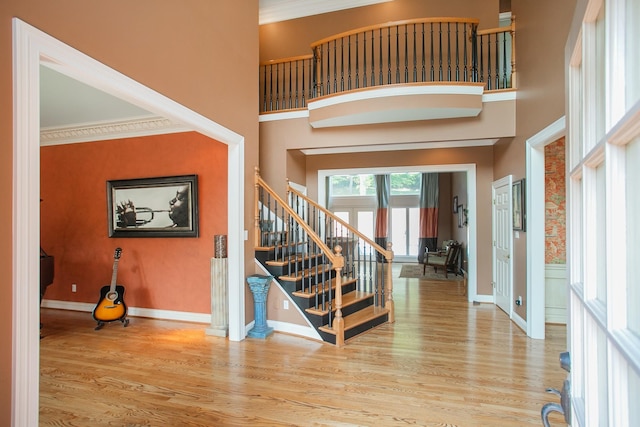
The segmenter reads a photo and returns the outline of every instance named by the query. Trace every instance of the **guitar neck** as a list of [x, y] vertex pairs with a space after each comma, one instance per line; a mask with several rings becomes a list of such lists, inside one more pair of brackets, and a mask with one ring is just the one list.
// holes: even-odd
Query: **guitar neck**
[[117, 257], [114, 261], [113, 268], [112, 277], [110, 287], [110, 292], [114, 292], [116, 288], [117, 273], [119, 260]]

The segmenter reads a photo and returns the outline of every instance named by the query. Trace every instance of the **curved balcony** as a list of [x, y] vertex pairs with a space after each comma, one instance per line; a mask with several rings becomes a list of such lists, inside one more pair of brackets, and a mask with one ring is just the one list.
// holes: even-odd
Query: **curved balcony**
[[482, 109], [482, 95], [487, 92], [515, 88], [515, 24], [513, 19], [510, 26], [478, 31], [478, 20], [463, 18], [425, 18], [392, 22], [355, 29], [311, 43], [311, 54], [260, 63], [260, 114], [308, 109], [310, 124], [315, 127], [476, 116]]

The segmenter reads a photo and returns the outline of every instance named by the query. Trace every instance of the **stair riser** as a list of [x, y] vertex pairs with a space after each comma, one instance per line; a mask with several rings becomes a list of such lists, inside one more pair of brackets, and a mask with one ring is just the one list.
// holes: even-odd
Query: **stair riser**
[[[373, 304], [374, 298], [372, 295], [371, 297], [350, 305], [343, 307], [342, 310], [343, 318], [369, 306]], [[315, 328], [318, 328], [329, 323], [329, 315], [327, 314], [320, 316], [315, 315], [312, 313], [306, 313], [307, 318], [308, 318]], [[334, 316], [335, 314], [335, 304], [333, 308]]]
[[[310, 308], [315, 306], [315, 297], [309, 298], [301, 297], [295, 296], [297, 295], [292, 295], [293, 300], [295, 301], [298, 306], [302, 309]], [[343, 286], [342, 289], [343, 295], [350, 292], [354, 291], [356, 287], [356, 282]], [[320, 292], [318, 296], [319, 300], [322, 301], [322, 296], [324, 293], [325, 301], [329, 300], [329, 288], [323, 292]]]

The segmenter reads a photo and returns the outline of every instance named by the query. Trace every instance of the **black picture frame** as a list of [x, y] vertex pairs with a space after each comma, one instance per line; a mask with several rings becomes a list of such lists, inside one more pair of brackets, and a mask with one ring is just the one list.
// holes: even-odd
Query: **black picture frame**
[[523, 179], [513, 182], [512, 187], [512, 204], [513, 226], [513, 231], [526, 231], [526, 217], [525, 194], [525, 179]]
[[463, 228], [465, 224], [464, 211], [464, 207], [461, 203], [460, 205], [457, 205], [458, 221], [458, 228]]
[[176, 176], [115, 180], [107, 181], [108, 237], [199, 237], [198, 194], [197, 175]]
[[454, 196], [453, 199], [453, 212], [454, 214], [458, 213], [458, 196]]

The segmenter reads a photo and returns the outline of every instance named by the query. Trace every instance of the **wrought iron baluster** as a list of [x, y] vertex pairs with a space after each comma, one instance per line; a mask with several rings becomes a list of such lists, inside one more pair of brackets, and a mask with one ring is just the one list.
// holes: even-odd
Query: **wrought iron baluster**
[[451, 37], [450, 22], [447, 22], [447, 81], [451, 82]]
[[379, 31], [379, 85], [383, 86], [384, 82], [383, 76], [384, 78], [383, 69], [383, 31], [381, 27], [378, 31]]
[[408, 28], [406, 24], [404, 26], [405, 31], [404, 32], [404, 57], [405, 55], [404, 62], [405, 67], [404, 78], [404, 82], [407, 83], [409, 79], [408, 66]]
[[367, 87], [367, 42], [366, 33], [362, 33], [363, 45], [363, 87]]
[[508, 87], [507, 66], [507, 32], [503, 32], [503, 84], [503, 88], [507, 88]]
[[360, 83], [359, 82], [359, 41], [358, 34], [355, 34], [355, 84], [356, 89], [359, 88]]
[[491, 67], [491, 34], [487, 34], [487, 67], [488, 71], [487, 78], [487, 90], [491, 90], [492, 86]]
[[374, 30], [371, 30], [371, 86], [375, 86], [375, 47], [375, 39]]
[[341, 80], [340, 89], [342, 93], [344, 90], [344, 37], [342, 37], [341, 40]]
[[460, 72], [459, 61], [460, 57], [459, 42], [459, 24], [457, 21], [456, 24], [455, 38], [456, 44], [455, 54], [456, 62], [456, 68], [455, 72], [456, 76], [455, 81], [458, 82], [460, 81], [460, 77], [459, 72]]
[[326, 79], [326, 90], [325, 94], [330, 94], [331, 92], [331, 82], [330, 61], [330, 42], [327, 42], [326, 45], [327, 52], [326, 59], [327, 57], [326, 64], [326, 74], [327, 72]]
[[391, 27], [387, 27], [388, 37], [387, 44], [387, 48], [388, 56], [387, 54], [388, 74], [388, 84], [391, 84], [391, 34], [390, 36], [391, 31]]
[[400, 61], [399, 54], [400, 50], [399, 43], [399, 27], [400, 26], [396, 25], [395, 37], [396, 41], [396, 51], [395, 49], [396, 55], [396, 70], [395, 74], [396, 78], [396, 83], [400, 83], [400, 75], [399, 64], [400, 66], [399, 59]]
[[338, 92], [337, 87], [337, 40], [334, 40], [334, 50], [333, 48], [334, 53], [333, 57], [334, 83], [334, 93]]
[[499, 33], [496, 33], [495, 36], [495, 89], [500, 89], [500, 82], [499, 61]]
[[430, 48], [431, 46], [430, 53], [430, 58], [431, 62], [430, 71], [430, 77], [431, 77], [430, 81], [433, 82], [435, 81], [435, 66], [434, 68], [435, 62], [434, 40], [434, 35], [433, 22], [431, 22], [430, 25]]
[[417, 56], [416, 35], [416, 25], [414, 22], [413, 27], [413, 82], [417, 82]]
[[439, 81], [443, 81], [443, 62], [442, 41], [442, 22], [440, 22], [439, 25]]
[[421, 35], [422, 55], [422, 59], [421, 57], [422, 65], [422, 82], [426, 82], [426, 71], [425, 64], [426, 60], [425, 55], [425, 38], [424, 23], [422, 23], [421, 26]]
[[351, 63], [351, 59], [352, 55], [351, 50], [351, 35], [349, 35], [348, 38], [348, 90], [352, 90], [352, 78], [351, 67], [352, 69]]
[[464, 74], [463, 78], [466, 83], [467, 79], [467, 71], [468, 73], [467, 64], [467, 42], [467, 23], [466, 25], [465, 23], [463, 32], [464, 34], [463, 40], [464, 60]]

